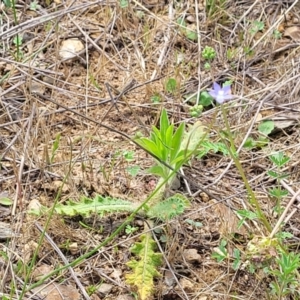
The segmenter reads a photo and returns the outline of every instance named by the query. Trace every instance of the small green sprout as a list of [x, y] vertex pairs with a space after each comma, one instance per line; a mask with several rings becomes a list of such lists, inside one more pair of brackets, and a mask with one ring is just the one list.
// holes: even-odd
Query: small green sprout
[[190, 113], [191, 117], [199, 117], [201, 114], [203, 110], [203, 106], [201, 105], [194, 105], [196, 106], [190, 107]]
[[213, 48], [209, 46], [205, 46], [205, 47], [202, 51], [202, 58], [206, 59], [204, 60], [209, 60], [209, 61], [213, 60], [216, 56], [216, 52]]
[[263, 30], [265, 25], [264, 22], [256, 20], [252, 23], [252, 25], [250, 31], [251, 34], [253, 35], [257, 33], [258, 32]]
[[125, 229], [125, 233], [129, 235], [129, 234], [133, 234], [135, 232], [140, 228], [132, 226], [131, 225], [127, 225]]

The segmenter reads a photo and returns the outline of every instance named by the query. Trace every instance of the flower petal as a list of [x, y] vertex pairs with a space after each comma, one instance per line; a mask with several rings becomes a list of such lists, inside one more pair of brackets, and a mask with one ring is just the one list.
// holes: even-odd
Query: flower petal
[[231, 94], [231, 86], [229, 85], [227, 85], [223, 87], [222, 90], [223, 90], [225, 94]]
[[216, 82], [214, 82], [213, 85], [213, 89], [217, 92], [219, 92], [221, 90], [221, 86]]

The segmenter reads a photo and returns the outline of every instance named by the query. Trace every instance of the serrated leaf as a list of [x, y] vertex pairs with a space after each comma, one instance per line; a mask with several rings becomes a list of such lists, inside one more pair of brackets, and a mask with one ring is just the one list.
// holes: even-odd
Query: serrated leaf
[[287, 163], [290, 159], [287, 155], [286, 157], [283, 152], [278, 152], [276, 153], [275, 153], [269, 156], [269, 158], [277, 167], [281, 167]]
[[275, 126], [274, 121], [270, 120], [266, 120], [268, 121], [264, 121], [258, 125], [258, 131], [265, 135], [268, 135], [274, 130]]
[[148, 217], [154, 217], [160, 219], [164, 221], [169, 220], [177, 216], [182, 214], [185, 210], [186, 208], [190, 206], [188, 199], [183, 196], [179, 194], [175, 194], [175, 195], [150, 207], [147, 213]]
[[132, 202], [120, 199], [117, 199], [109, 197], [104, 197], [97, 195], [94, 199], [86, 198], [81, 198], [80, 202], [68, 201], [66, 205], [60, 204], [55, 207], [55, 210], [58, 214], [70, 216], [76, 216], [80, 215], [88, 218], [91, 214], [96, 214], [103, 215], [104, 213], [124, 211], [127, 212], [131, 212], [136, 209], [136, 205]]
[[125, 277], [127, 283], [136, 287], [139, 295], [139, 299], [144, 300], [150, 299], [154, 288], [154, 278], [162, 275], [157, 271], [157, 267], [161, 265], [161, 253], [157, 253], [154, 251], [156, 247], [156, 243], [152, 238], [150, 234], [145, 234], [140, 237], [141, 242], [137, 242], [131, 247], [130, 251], [140, 259], [138, 260], [133, 259], [126, 264], [132, 269], [132, 274], [126, 274]]

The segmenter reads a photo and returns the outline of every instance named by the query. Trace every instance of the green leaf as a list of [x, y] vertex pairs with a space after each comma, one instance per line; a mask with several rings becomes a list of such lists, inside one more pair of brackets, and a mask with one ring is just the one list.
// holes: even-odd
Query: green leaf
[[123, 9], [128, 7], [129, 5], [129, 1], [127, 0], [120, 0], [120, 7]]
[[153, 94], [155, 95], [151, 96], [150, 100], [154, 103], [160, 103], [161, 101], [161, 96], [158, 94]]
[[181, 150], [185, 150], [187, 149], [191, 151], [194, 151], [199, 145], [201, 141], [205, 136], [206, 135], [205, 128], [201, 123], [202, 122], [198, 121], [193, 124], [193, 125], [189, 127], [188, 131], [184, 136], [181, 146]]
[[97, 214], [102, 215], [105, 213], [117, 212], [121, 211], [130, 212], [134, 211], [136, 209], [137, 205], [132, 202], [120, 199], [113, 198], [109, 197], [104, 197], [97, 195], [94, 199], [87, 198], [83, 198], [78, 202], [71, 201], [67, 201], [67, 204], [63, 205], [64, 204], [58, 204], [55, 208], [56, 213], [63, 215], [72, 216], [77, 216], [82, 215], [80, 216], [88, 217], [92, 214]]
[[241, 217], [246, 218], [252, 220], [258, 219], [258, 216], [256, 212], [248, 211], [250, 210], [237, 210], [236, 213]]
[[240, 252], [236, 247], [233, 251], [233, 257], [235, 258], [233, 264], [233, 269], [236, 270], [239, 268], [241, 262], [240, 257]]
[[14, 203], [13, 202], [10, 198], [4, 197], [0, 197], [0, 204], [6, 206], [10, 206]]
[[180, 149], [182, 141], [184, 134], [185, 128], [185, 124], [183, 123], [181, 123], [177, 129], [174, 135], [173, 136], [171, 143], [170, 160], [171, 163], [174, 160], [178, 153]]
[[167, 199], [156, 204], [149, 208], [147, 215], [152, 218], [156, 218], [160, 219], [164, 221], [169, 220], [177, 216], [182, 214], [185, 210], [186, 208], [190, 206], [188, 199], [178, 193]]
[[162, 140], [165, 141], [165, 135], [168, 128], [170, 124], [168, 117], [167, 111], [164, 108], [161, 113], [160, 122], [160, 132]]
[[166, 84], [166, 91], [169, 93], [174, 93], [176, 91], [177, 85], [177, 81], [173, 78], [169, 78]]
[[275, 188], [270, 189], [269, 191], [269, 195], [277, 199], [281, 199], [287, 196], [288, 196], [289, 192], [286, 190], [281, 189], [280, 187], [278, 188], [275, 187]]
[[266, 120], [268, 121], [263, 121], [263, 122], [259, 124], [258, 129], [259, 132], [265, 135], [268, 135], [274, 130], [275, 126], [274, 121], [270, 120]]
[[189, 40], [196, 41], [198, 40], [198, 36], [196, 32], [188, 29], [186, 31], [186, 36]]
[[186, 27], [187, 26], [185, 21], [184, 18], [178, 18], [176, 22], [177, 22], [177, 24], [183, 27]]
[[173, 124], [171, 125], [167, 128], [164, 140], [165, 144], [168, 148], [168, 152], [171, 152], [172, 150], [172, 142], [173, 136], [174, 126]]
[[148, 169], [147, 168], [147, 173], [159, 176], [163, 178], [166, 178], [168, 175], [168, 170], [166, 170], [166, 167], [159, 165], [155, 165], [153, 166]]
[[280, 176], [277, 172], [270, 170], [268, 171], [267, 172], [267, 173], [270, 177], [278, 179], [279, 175]]
[[56, 136], [55, 140], [52, 147], [52, 152], [50, 162], [52, 164], [54, 160], [55, 155], [59, 147], [59, 146], [61, 135], [59, 132]]
[[289, 163], [290, 158], [287, 156], [285, 156], [283, 152], [278, 152], [276, 153], [275, 153], [269, 156], [269, 158], [277, 167], [281, 167], [285, 165], [288, 161]]
[[128, 166], [126, 169], [129, 174], [134, 177], [137, 175], [140, 169], [140, 167], [138, 166]]
[[136, 140], [136, 142], [151, 153], [157, 157], [161, 159], [163, 158], [160, 149], [158, 149], [157, 145], [152, 141], [147, 138], [140, 138]]
[[11, 0], [3, 0], [4, 3], [7, 8], [11, 8], [12, 6]]
[[199, 104], [200, 104], [205, 107], [209, 106], [213, 103], [213, 99], [209, 94], [208, 92], [204, 91], [205, 92], [201, 92], [200, 97], [200, 99]]

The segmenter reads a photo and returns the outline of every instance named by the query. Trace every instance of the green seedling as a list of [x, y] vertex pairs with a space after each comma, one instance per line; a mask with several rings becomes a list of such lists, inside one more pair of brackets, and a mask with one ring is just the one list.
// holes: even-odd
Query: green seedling
[[35, 11], [40, 8], [40, 6], [36, 0], [35, 0], [31, 2], [30, 3], [29, 9], [32, 11]]
[[220, 13], [225, 9], [226, 0], [206, 0], [206, 4], [205, 9], [206, 12], [209, 17], [213, 17], [215, 14]]
[[275, 39], [281, 39], [282, 38], [282, 34], [279, 30], [275, 29], [277, 30], [274, 30], [273, 35]]
[[271, 294], [275, 295], [277, 299], [288, 299], [285, 297], [291, 297], [294, 299], [299, 299], [300, 293], [300, 286], [298, 278], [298, 274], [297, 270], [299, 269], [300, 265], [300, 254], [296, 254], [293, 252], [286, 253], [282, 252], [276, 260], [278, 268], [273, 268], [269, 270], [269, 273], [274, 276], [274, 280], [270, 284], [271, 290]]
[[209, 46], [205, 46], [204, 50], [203, 48], [201, 55], [202, 53], [202, 58], [206, 60], [211, 61], [216, 57], [216, 52], [213, 48]]
[[265, 25], [264, 22], [256, 20], [255, 21], [254, 20], [250, 29], [250, 33], [253, 35], [255, 35], [257, 32], [262, 31], [263, 31]]
[[221, 262], [227, 258], [228, 258], [228, 253], [226, 248], [227, 242], [226, 240], [222, 239], [220, 243], [219, 247], [214, 249], [215, 250], [212, 254], [212, 257], [217, 260], [218, 263]]
[[238, 224], [238, 229], [240, 229], [242, 225], [243, 225], [245, 221], [250, 220], [257, 220], [258, 218], [258, 216], [256, 212], [254, 212], [247, 210], [238, 210], [237, 209], [236, 214], [241, 218]]
[[203, 110], [203, 106], [201, 105], [195, 105], [192, 107], [190, 107], [190, 116], [193, 117], [199, 117], [201, 114]]
[[140, 169], [140, 167], [135, 165], [136, 166], [128, 166], [126, 169], [129, 174], [133, 177], [134, 177], [139, 173]]
[[197, 228], [201, 227], [204, 225], [200, 222], [189, 219], [186, 219], [185, 222], [188, 223], [188, 224], [193, 226]]
[[177, 21], [177, 23], [180, 27], [180, 32], [184, 35], [190, 40], [193, 41], [197, 41], [198, 37], [197, 32], [194, 32], [196, 31], [190, 29], [186, 23], [184, 19], [185, 18], [178, 18]]
[[284, 179], [288, 177], [288, 175], [280, 171], [281, 167], [282, 169], [289, 161], [291, 159], [282, 152], [278, 152], [269, 156], [269, 158], [275, 166], [276, 170], [269, 170], [267, 173], [270, 177], [276, 179], [277, 185], [274, 187], [268, 190], [269, 195], [274, 199], [276, 200], [276, 205], [275, 203], [274, 211], [279, 214], [283, 211], [283, 207], [281, 207], [281, 205], [282, 199], [288, 195], [288, 191], [282, 188], [281, 183], [280, 185], [280, 180]]
[[205, 135], [204, 127], [197, 122], [186, 132], [184, 123], [181, 123], [175, 131], [174, 125], [170, 123], [166, 110], [163, 109], [160, 120], [160, 128], [152, 126], [152, 131], [149, 138], [143, 137], [136, 139], [136, 142], [156, 157], [157, 163], [147, 171], [150, 173], [161, 177], [161, 180], [158, 184], [167, 179], [168, 179], [168, 186], [171, 187], [174, 180], [175, 180], [176, 174], [173, 170], [179, 170], [185, 163], [189, 161], [191, 157], [195, 152], [202, 140], [204, 139]]
[[120, 2], [120, 8], [124, 9], [128, 7], [129, 5], [129, 1], [127, 0], [120, 0], [119, 4]]
[[161, 96], [159, 94], [156, 94], [152, 95], [150, 99], [152, 102], [153, 103], [155, 103], [156, 104], [161, 102]]
[[135, 232], [140, 228], [132, 226], [131, 225], [127, 225], [125, 229], [125, 233], [129, 235], [134, 233]]
[[54, 160], [56, 154], [59, 147], [60, 139], [61, 139], [61, 135], [59, 132], [56, 137], [52, 147], [52, 151], [50, 160], [50, 164], [52, 164]]
[[271, 134], [275, 127], [274, 121], [270, 120], [266, 120], [266, 121], [261, 122], [258, 127], [259, 136], [258, 137], [256, 140], [254, 138], [250, 137], [246, 140], [243, 146], [244, 147], [249, 149], [258, 148], [262, 148], [268, 144], [269, 142], [269, 140], [268, 135]]
[[169, 78], [166, 83], [165, 88], [168, 93], [170, 93], [174, 94], [177, 88], [177, 83], [176, 79], [172, 78]]

